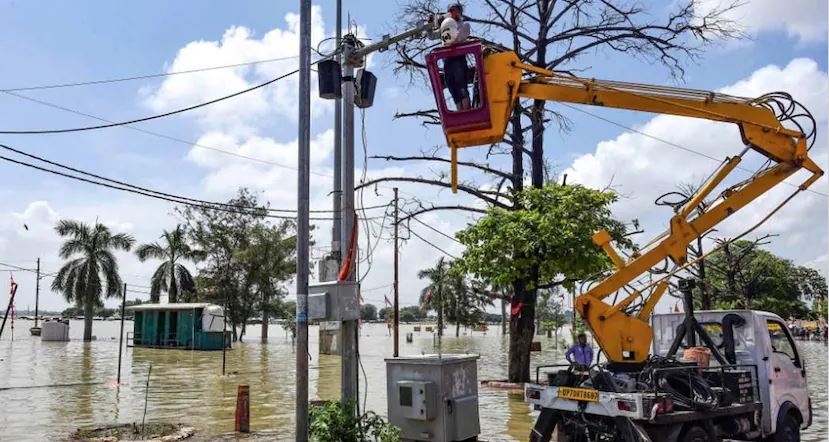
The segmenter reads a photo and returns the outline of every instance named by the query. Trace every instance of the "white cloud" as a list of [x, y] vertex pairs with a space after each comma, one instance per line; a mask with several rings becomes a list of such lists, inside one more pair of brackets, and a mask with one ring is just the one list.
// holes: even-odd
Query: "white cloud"
[[[728, 13], [726, 17], [736, 21], [750, 36], [769, 31], [784, 31], [788, 36], [795, 37], [801, 41], [824, 41], [827, 36], [827, 15], [829, 7], [826, 0], [749, 0]], [[699, 0], [697, 5], [699, 15], [731, 3], [725, 0]]]
[[[713, 161], [676, 148], [638, 133], [626, 132], [613, 139], [600, 142], [594, 152], [579, 156], [565, 172], [572, 181], [595, 187], [604, 187], [610, 184], [625, 196], [614, 206], [615, 214], [624, 219], [639, 218], [647, 232], [643, 241], [666, 228], [671, 212], [652, 205], [655, 198], [683, 183], [699, 183], [718, 165]], [[826, 169], [827, 91], [827, 73], [820, 70], [815, 61], [797, 58], [784, 67], [767, 66], [757, 70], [747, 78], [723, 88], [722, 92], [744, 96], [757, 96], [770, 91], [783, 90], [789, 92], [813, 112], [818, 124], [818, 137], [816, 145], [809, 155]], [[827, 243], [827, 197], [807, 192], [799, 195], [749, 237], [765, 233], [779, 234], [770, 247], [775, 252], [800, 264], [824, 262]], [[743, 148], [737, 126], [694, 119], [659, 115], [636, 129], [643, 133], [693, 149], [715, 158], [721, 158], [738, 153]], [[793, 191], [796, 187], [781, 184], [718, 226], [717, 236], [734, 236], [758, 222]], [[752, 170], [761, 164], [758, 154], [745, 160], [742, 165]], [[804, 171], [787, 180], [798, 185], [808, 176]], [[826, 177], [811, 188], [826, 193]], [[749, 174], [736, 170], [734, 179], [745, 179]]]
[[[155, 111], [166, 111], [203, 102], [246, 89], [298, 69], [299, 16], [294, 13], [287, 13], [284, 19], [287, 27], [274, 29], [257, 38], [251, 29], [241, 26], [235, 26], [227, 29], [219, 41], [200, 40], [189, 43], [179, 50], [174, 60], [168, 67], [167, 72], [183, 71], [212, 66], [229, 65], [275, 59], [279, 60], [233, 68], [212, 70], [193, 74], [168, 76], [158, 89], [148, 94], [144, 101]], [[273, 124], [274, 116], [285, 118], [292, 123], [297, 120], [298, 86], [298, 76], [292, 75], [261, 89], [197, 110], [199, 122], [212, 130], [222, 129], [244, 134], [256, 133], [262, 128]], [[320, 6], [312, 6], [312, 47], [325, 37]], [[316, 92], [316, 74], [312, 74], [312, 114], [317, 117], [332, 105], [328, 102], [319, 98]]]

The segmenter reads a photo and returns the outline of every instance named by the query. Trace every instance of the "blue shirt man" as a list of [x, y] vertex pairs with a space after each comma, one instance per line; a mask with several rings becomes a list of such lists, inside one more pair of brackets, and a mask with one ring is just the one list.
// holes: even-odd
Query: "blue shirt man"
[[577, 336], [578, 342], [569, 348], [565, 354], [565, 358], [572, 364], [585, 366], [589, 366], [592, 364], [593, 356], [593, 350], [587, 343], [586, 335], [582, 333]]

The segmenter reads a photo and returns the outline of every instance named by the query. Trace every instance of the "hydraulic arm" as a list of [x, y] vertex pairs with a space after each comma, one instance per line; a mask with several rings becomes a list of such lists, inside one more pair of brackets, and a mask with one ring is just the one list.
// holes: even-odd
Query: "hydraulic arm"
[[[454, 161], [458, 148], [497, 142], [503, 139], [508, 119], [520, 97], [690, 117], [738, 124], [745, 148], [741, 153], [726, 160], [684, 205], [678, 208], [670, 221], [668, 230], [625, 259], [613, 249], [611, 236], [603, 230], [593, 236], [594, 243], [604, 249], [615, 266], [615, 271], [577, 298], [575, 308], [584, 319], [609, 360], [618, 363], [641, 363], [648, 357], [653, 335], [648, 319], [657, 303], [668, 287], [668, 277], [687, 265], [687, 246], [725, 219], [801, 169], [812, 173], [796, 190], [805, 190], [824, 173], [807, 154], [814, 137], [814, 126], [807, 131], [795, 120], [799, 117], [811, 118], [806, 110], [784, 93], [770, 94], [752, 100], [704, 91], [579, 78], [523, 64], [513, 52], [496, 52], [481, 56], [484, 77], [479, 89], [482, 105], [488, 107], [488, 121], [456, 127], [448, 126], [444, 117], [444, 128]], [[748, 178], [726, 188], [706, 201], [738, 165], [749, 148], [768, 158], [766, 165]], [[669, 258], [677, 267], [666, 276], [635, 287], [630, 284]], [[440, 113], [445, 111], [436, 92]], [[453, 166], [453, 181], [458, 176]]]

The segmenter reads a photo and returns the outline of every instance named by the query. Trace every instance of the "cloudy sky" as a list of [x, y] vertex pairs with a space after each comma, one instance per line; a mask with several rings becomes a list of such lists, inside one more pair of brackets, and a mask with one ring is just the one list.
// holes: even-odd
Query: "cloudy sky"
[[[6, 42], [0, 78], [0, 90], [170, 72], [264, 60], [277, 60], [234, 68], [90, 86], [16, 91], [0, 94], [0, 130], [63, 128], [100, 123], [66, 109], [109, 120], [128, 119], [188, 106], [244, 89], [295, 69], [298, 50], [296, 2], [67, 2], [49, 3], [0, 1], [0, 39]], [[276, 208], [296, 207], [296, 165], [297, 79], [289, 77], [264, 89], [186, 114], [124, 128], [58, 135], [0, 136], [0, 143], [134, 184], [206, 200], [226, 201], [240, 185], [251, 188]], [[599, 187], [611, 185], [625, 196], [614, 208], [619, 219], [640, 219], [651, 236], [664, 227], [670, 213], [652, 206], [654, 198], [681, 183], [700, 181], [718, 163], [670, 145], [679, 145], [721, 159], [742, 149], [736, 127], [673, 117], [585, 108], [615, 125], [572, 108], [551, 104], [575, 123], [569, 132], [550, 130], [546, 142], [547, 159], [558, 172], [568, 173], [568, 181]], [[805, 104], [817, 117], [819, 137], [811, 156], [826, 167], [827, 93], [827, 3], [823, 0], [797, 0], [797, 6], [773, 0], [751, 0], [732, 14], [751, 38], [738, 42], [714, 42], [700, 59], [687, 65], [684, 82], [678, 82], [664, 69], [602, 51], [584, 59], [585, 76], [716, 90], [747, 97], [784, 89]], [[39, 256], [45, 272], [55, 272], [62, 263], [57, 253], [60, 242], [52, 227], [59, 218], [99, 221], [148, 243], [176, 224], [172, 204], [64, 179], [1, 161], [0, 263], [30, 268]], [[392, 114], [430, 105], [430, 91], [392, 73], [390, 52], [372, 58], [371, 65], [379, 80], [375, 106], [365, 111], [365, 144], [368, 155], [413, 154], [442, 144], [442, 134], [415, 121], [393, 120]], [[770, 246], [777, 254], [827, 273], [827, 198], [811, 192], [800, 196], [757, 232], [780, 234]], [[311, 209], [329, 210], [333, 159], [332, 102], [312, 98]], [[416, 278], [417, 271], [434, 263], [444, 252], [458, 256], [462, 247], [421, 224], [412, 223], [410, 228], [440, 250], [415, 237], [405, 241], [401, 256], [401, 300], [404, 305], [414, 304], [424, 283]], [[362, 263], [364, 299], [380, 306], [390, 292], [392, 247], [383, 208], [367, 210], [373, 235], [362, 234], [362, 249], [372, 248], [371, 260]], [[394, 31], [398, 2], [344, 2], [361, 36], [370, 38]], [[124, 281], [142, 291], [158, 262], [139, 263], [131, 254], [119, 254]], [[428, 175], [439, 169], [369, 160], [365, 176]], [[467, 198], [412, 185], [401, 185], [401, 197], [446, 203], [471, 203]], [[465, 214], [437, 213], [422, 217], [423, 223], [450, 235], [472, 220]], [[314, 6], [313, 39], [319, 41], [333, 34], [333, 1]], [[742, 220], [758, 220], [793, 189], [785, 184], [742, 212]], [[20, 285], [17, 308], [34, 307], [34, 278], [29, 272], [13, 272]], [[313, 255], [317, 259], [330, 247], [330, 222], [318, 220]], [[390, 202], [390, 185], [366, 191], [362, 199], [366, 207]], [[49, 291], [46, 277], [40, 303], [44, 309], [59, 310], [67, 306], [60, 295]], [[358, 128], [357, 177], [363, 174], [364, 157]], [[729, 221], [719, 230], [726, 235], [740, 232], [739, 222]], [[663, 2], [652, 2], [651, 15], [667, 14]], [[467, 148], [461, 158], [480, 158], [480, 152]], [[827, 187], [825, 178], [812, 188], [825, 194]], [[714, 7], [718, 0], [703, 0], [699, 8]], [[0, 288], [7, 286], [5, 271], [1, 275]]]

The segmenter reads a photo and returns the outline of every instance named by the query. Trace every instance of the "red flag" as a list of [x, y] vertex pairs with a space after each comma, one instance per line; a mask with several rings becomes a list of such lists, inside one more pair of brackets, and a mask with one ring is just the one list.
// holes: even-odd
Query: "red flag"
[[429, 302], [431, 297], [431, 288], [428, 288], [423, 300], [423, 302], [421, 306], [421, 309], [425, 309]]

